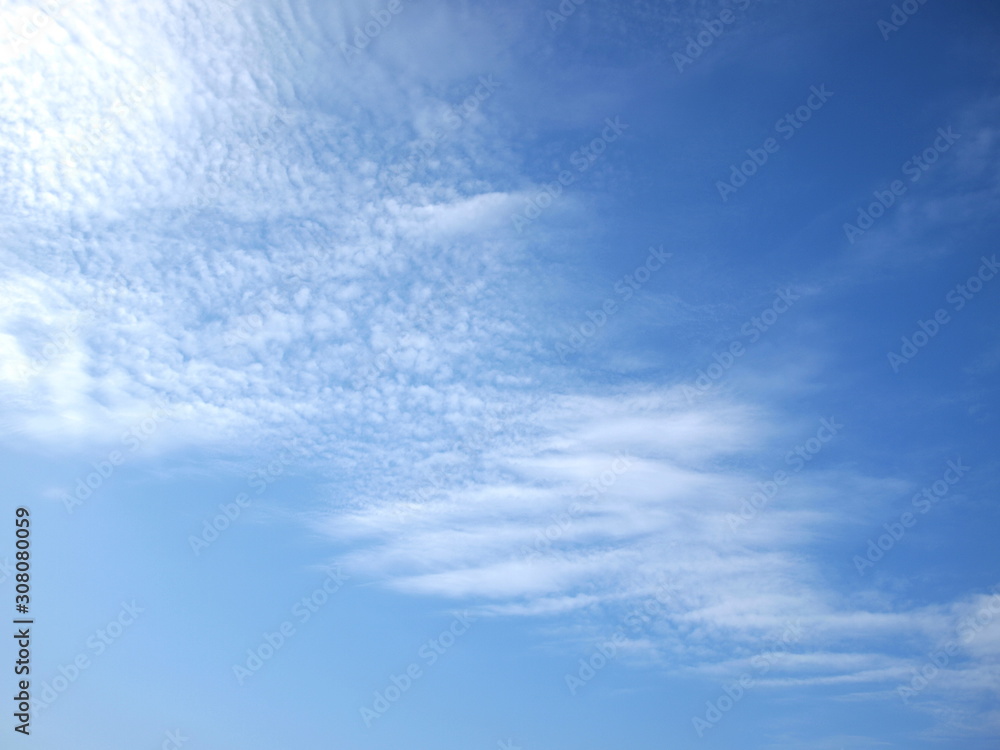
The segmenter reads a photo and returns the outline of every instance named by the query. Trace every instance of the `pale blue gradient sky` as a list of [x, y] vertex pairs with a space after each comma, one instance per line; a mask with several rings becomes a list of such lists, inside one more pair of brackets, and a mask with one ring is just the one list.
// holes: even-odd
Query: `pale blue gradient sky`
[[[891, 2], [583, 2], [558, 23], [553, 3], [368, 3], [158, 2], [136, 7], [78, 0], [44, 17], [26, 2], [2, 11], [0, 368], [7, 517], [21, 504], [33, 512], [34, 697], [63, 688], [34, 714], [28, 746], [49, 749], [161, 748], [180, 729], [184, 748], [760, 748], [993, 748], [1000, 733], [997, 521], [997, 322], [998, 10], [992, 2], [924, 3], [897, 30], [883, 33]], [[102, 650], [99, 635], [132, 602], [143, 611]], [[844, 229], [862, 210], [882, 214], [860, 235]], [[361, 51], [343, 53], [366, 22], [375, 33]], [[901, 691], [921, 668], [933, 677], [913, 694]], [[677, 61], [699, 37], [708, 43], [690, 64]], [[949, 648], [946, 665], [928, 670], [929, 654]], [[869, 206], [899, 181], [885, 212]], [[64, 675], [79, 654], [90, 661], [72, 680]]]

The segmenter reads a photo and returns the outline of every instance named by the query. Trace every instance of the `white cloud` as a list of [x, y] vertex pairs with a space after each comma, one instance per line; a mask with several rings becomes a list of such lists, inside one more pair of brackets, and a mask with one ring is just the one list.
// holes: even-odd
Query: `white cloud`
[[[314, 6], [297, 16], [290, 5], [113, 6], [77, 0], [46, 36], [21, 53], [0, 84], [2, 198], [0, 308], [0, 386], [13, 434], [67, 450], [113, 442], [163, 394], [174, 408], [159, 443], [267, 451], [295, 437], [313, 458], [309, 468], [329, 481], [329, 511], [309, 516], [313, 527], [349, 549], [344, 562], [406, 593], [472, 600], [481, 612], [505, 616], [570, 615], [597, 637], [617, 613], [650, 596], [655, 580], [671, 580], [674, 596], [665, 615], [632, 640], [634, 652], [711, 676], [738, 664], [793, 617], [803, 618], [803, 635], [772, 685], [877, 685], [901, 678], [956, 622], [950, 608], [858, 601], [838, 588], [805, 543], [844, 530], [854, 509], [888, 503], [904, 484], [833, 465], [797, 474], [788, 490], [734, 539], [725, 518], [801, 434], [764, 400], [710, 393], [689, 405], [679, 388], [662, 385], [596, 389], [573, 385], [538, 344], [557, 324], [530, 300], [551, 288], [544, 264], [506, 230], [509, 213], [522, 205], [525, 183], [497, 92], [393, 187], [394, 172], [476, 86], [477, 75], [495, 73], [514, 101], [532, 101], [505, 48], [520, 27], [510, 12], [491, 30], [482, 12], [407, 7], [354, 65], [329, 63], [331, 46], [347, 38], [368, 4]], [[968, 676], [980, 690], [997, 689], [988, 674], [1000, 641], [992, 628], [965, 649], [972, 666], [943, 674], [940, 686]], [[625, 94], [602, 94], [555, 108], [550, 127], [599, 122]], [[762, 377], [743, 393], [774, 393], [774, 382]], [[979, 154], [994, 141], [985, 132], [974, 139]], [[470, 30], [457, 49], [441, 41]], [[572, 22], [589, 28], [586, 8]], [[6, 17], [21, 24], [23, 6]]]

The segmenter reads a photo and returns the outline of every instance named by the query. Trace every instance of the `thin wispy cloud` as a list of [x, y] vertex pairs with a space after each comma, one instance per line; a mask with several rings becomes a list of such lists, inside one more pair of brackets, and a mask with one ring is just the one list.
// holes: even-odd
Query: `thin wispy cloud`
[[[73, 0], [14, 4], [0, 12], [0, 263], [0, 396], [13, 485], [68, 551], [116, 535], [120, 543], [89, 559], [96, 593], [82, 632], [64, 624], [42, 672], [56, 674], [127, 596], [150, 610], [118, 646], [144, 654], [154, 640], [195, 626], [174, 621], [187, 591], [213, 652], [188, 645], [208, 705], [225, 706], [285, 681], [332, 698], [349, 745], [405, 744], [393, 732], [431, 742], [429, 694], [468, 710], [451, 680], [469, 678], [474, 657], [498, 672], [531, 653], [530, 681], [575, 742], [591, 736], [584, 703], [638, 695], [616, 742], [698, 748], [743, 727], [758, 747], [914, 744], [980, 748], [999, 732], [994, 554], [984, 531], [994, 522], [995, 306], [996, 91], [988, 79], [994, 21], [985, 8], [924, 5], [888, 35], [880, 24], [894, 9], [766, 2], [339, 3], [169, 1], [136, 8]], [[289, 601], [319, 589], [300, 572], [336, 563], [351, 583], [276, 651]], [[451, 619], [477, 618], [433, 670], [416, 655]], [[663, 693], [681, 713], [665, 739], [640, 710], [646, 698]], [[486, 688], [507, 714], [518, 714], [524, 685], [505, 672]], [[205, 713], [163, 701], [200, 729], [200, 742], [222, 744]], [[246, 686], [213, 681], [250, 657], [262, 660]], [[50, 711], [82, 712], [83, 676]], [[839, 707], [858, 704], [885, 723], [847, 725]], [[109, 658], [86, 673], [91, 681], [125, 682]], [[310, 724], [287, 740], [313, 746], [322, 731]], [[345, 680], [318, 680], [301, 653]], [[377, 720], [360, 722], [357, 708], [380, 704]], [[799, 726], [798, 709], [821, 716], [815, 728]], [[83, 588], [59, 585], [67, 610]], [[411, 664], [421, 664], [420, 680], [400, 689]], [[532, 747], [552, 742], [532, 719]], [[161, 569], [177, 577], [170, 589], [149, 573]], [[307, 696], [295, 715], [314, 716]]]

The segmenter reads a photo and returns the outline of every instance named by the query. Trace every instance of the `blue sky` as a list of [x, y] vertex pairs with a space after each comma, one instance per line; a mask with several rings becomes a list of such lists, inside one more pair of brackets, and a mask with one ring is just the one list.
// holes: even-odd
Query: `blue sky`
[[[11, 740], [36, 748], [357, 748], [750, 748], [755, 749], [994, 748], [1000, 733], [1000, 575], [997, 543], [998, 220], [998, 7], [991, 2], [602, 2], [156, 2], [135, 7], [90, 0], [8, 4], [0, 14], [0, 202], [0, 370], [5, 518], [26, 506], [31, 516], [32, 734]], [[14, 524], [0, 547], [0, 596], [14, 612]]]

